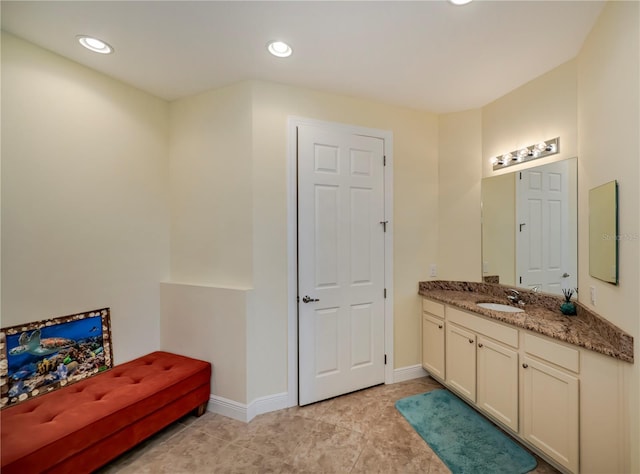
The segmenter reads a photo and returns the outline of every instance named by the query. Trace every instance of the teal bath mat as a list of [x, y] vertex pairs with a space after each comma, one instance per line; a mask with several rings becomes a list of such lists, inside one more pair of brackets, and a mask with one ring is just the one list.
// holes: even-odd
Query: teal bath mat
[[535, 458], [473, 409], [447, 390], [440, 389], [398, 400], [395, 405], [398, 410], [454, 474], [502, 473], [507, 474], [522, 474], [533, 470], [537, 464]]

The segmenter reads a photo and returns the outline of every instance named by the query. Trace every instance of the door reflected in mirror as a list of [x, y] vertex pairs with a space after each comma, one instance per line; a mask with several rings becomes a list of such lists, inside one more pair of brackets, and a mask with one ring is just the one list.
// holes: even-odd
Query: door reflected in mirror
[[483, 179], [482, 185], [482, 269], [484, 280], [531, 289], [536, 288], [543, 292], [562, 295], [562, 288], [573, 288], [577, 286], [577, 159], [573, 158]]
[[618, 219], [618, 185], [616, 180], [589, 190], [589, 271], [591, 276], [610, 283], [618, 285], [618, 246], [619, 242]]

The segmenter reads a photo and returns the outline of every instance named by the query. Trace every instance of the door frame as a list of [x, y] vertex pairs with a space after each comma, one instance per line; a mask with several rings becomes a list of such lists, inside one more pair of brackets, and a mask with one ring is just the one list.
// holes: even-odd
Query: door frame
[[384, 239], [384, 277], [387, 297], [384, 301], [384, 348], [386, 356], [385, 375], [385, 384], [393, 383], [394, 368], [393, 333], [394, 322], [393, 307], [393, 140], [393, 133], [390, 131], [363, 127], [341, 123], [325, 121], [294, 116], [288, 116], [287, 127], [287, 221], [288, 325], [287, 349], [288, 371], [288, 407], [298, 406], [298, 304], [297, 300], [298, 278], [297, 235], [297, 136], [296, 131], [298, 126], [307, 125], [328, 128], [338, 131], [382, 139], [384, 144], [384, 153], [386, 164], [383, 169], [384, 181], [384, 220], [389, 222]]

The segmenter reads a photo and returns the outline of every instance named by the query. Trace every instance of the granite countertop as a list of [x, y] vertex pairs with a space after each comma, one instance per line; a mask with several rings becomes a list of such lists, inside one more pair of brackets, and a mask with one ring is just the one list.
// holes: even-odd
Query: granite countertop
[[419, 283], [419, 294], [427, 298], [541, 334], [571, 344], [601, 353], [630, 363], [634, 363], [633, 337], [576, 301], [577, 316], [564, 316], [558, 308], [564, 299], [558, 296], [535, 292], [518, 288], [521, 298], [525, 303], [522, 313], [509, 313], [491, 310], [477, 306], [476, 303], [487, 302], [511, 304], [507, 298], [512, 288], [504, 285], [497, 284], [453, 281], [428, 281]]

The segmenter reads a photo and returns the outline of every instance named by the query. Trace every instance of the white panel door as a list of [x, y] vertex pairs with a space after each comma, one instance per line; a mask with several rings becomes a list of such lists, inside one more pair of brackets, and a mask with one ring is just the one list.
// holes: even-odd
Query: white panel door
[[307, 404], [384, 382], [384, 229], [384, 203], [383, 140], [354, 134], [341, 130], [304, 125], [298, 127], [298, 175], [299, 357], [299, 405]]
[[571, 176], [569, 169], [569, 162], [566, 160], [523, 171], [516, 174], [517, 215], [516, 220], [516, 259], [517, 285], [530, 288], [537, 286], [544, 292], [561, 294], [563, 274], [569, 275], [566, 282], [569, 287], [577, 287], [577, 251], [574, 243], [575, 237], [569, 234], [575, 226], [576, 216], [570, 214], [570, 200], [576, 200], [575, 177]]

